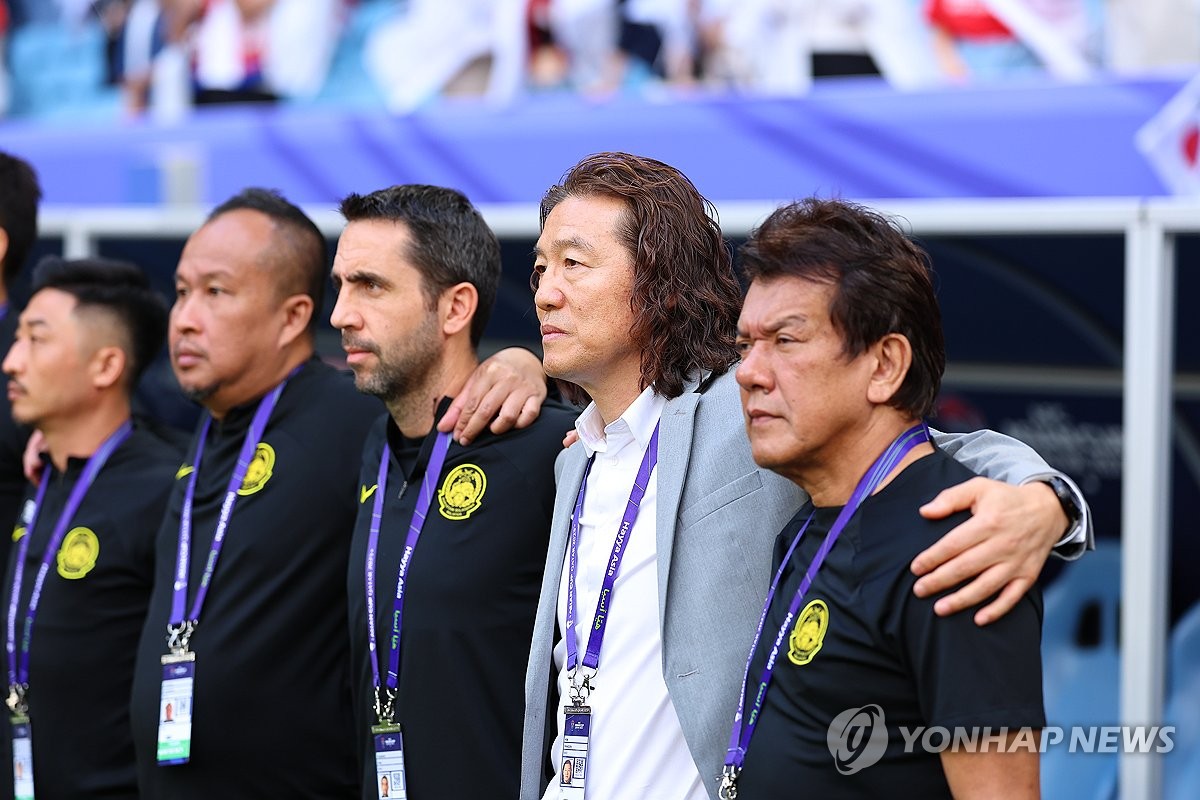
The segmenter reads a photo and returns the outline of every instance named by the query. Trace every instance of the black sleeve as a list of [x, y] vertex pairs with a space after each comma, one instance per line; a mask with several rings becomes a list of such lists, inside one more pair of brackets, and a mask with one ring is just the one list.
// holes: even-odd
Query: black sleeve
[[903, 568], [884, 595], [887, 612], [883, 626], [884, 634], [914, 677], [916, 693], [922, 716], [930, 726], [1044, 727], [1045, 719], [1042, 698], [1040, 635], [1042, 610], [1040, 590], [1031, 589], [1007, 615], [985, 627], [976, 626], [974, 616], [982, 604], [947, 617], [938, 617], [932, 607], [940, 596], [920, 599], [911, 591], [916, 580], [909, 570]]

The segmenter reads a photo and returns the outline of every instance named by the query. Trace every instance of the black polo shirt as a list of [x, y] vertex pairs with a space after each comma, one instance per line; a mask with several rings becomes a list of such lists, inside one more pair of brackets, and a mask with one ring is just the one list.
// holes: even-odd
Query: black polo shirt
[[[553, 465], [565, 433], [572, 428], [577, 412], [549, 400], [532, 426], [497, 436], [486, 431], [466, 448], [452, 442], [406, 579], [396, 718], [403, 726], [408, 797], [412, 800], [482, 797], [511, 798], [518, 796], [525, 671], [551, 527], [555, 493]], [[364, 450], [358, 497], [360, 502], [348, 573], [350, 627], [356, 675], [356, 727], [364, 762], [364, 798], [377, 798], [373, 747], [369, 734], [374, 694], [366, 622], [365, 559], [375, 491], [387, 494], [380, 534], [376, 587], [377, 655], [381, 676], [386, 674], [398, 571], [410, 522], [436, 432], [417, 440], [405, 438], [387, 416], [377, 422]], [[393, 455], [385, 488], [376, 485], [385, 436]]]
[[[186, 469], [181, 467], [157, 541], [155, 584], [138, 654], [132, 711], [140, 788], [144, 797], [214, 799], [284, 797], [335, 799], [357, 797], [359, 777], [351, 719], [345, 595], [345, 567], [357, 504], [357, 480], [363, 442], [382, 405], [355, 390], [352, 377], [313, 358], [288, 383], [271, 415], [251, 470], [236, 501], [218, 563], [190, 648], [197, 654], [190, 764], [160, 767], [156, 762], [157, 724], [166, 627], [170, 615]], [[188, 613], [210, 551], [220, 509], [244, 437], [258, 405], [257, 399], [213, 422], [203, 453], [194, 503]], [[195, 445], [184, 463], [191, 467]]]
[[[924, 752], [919, 739], [909, 753], [899, 727], [942, 726], [1040, 727], [1045, 724], [1041, 691], [1040, 627], [1042, 610], [1040, 593], [1034, 587], [1007, 616], [983, 628], [974, 625], [974, 608], [943, 619], [932, 612], [936, 598], [919, 599], [911, 592], [916, 579], [908, 568], [913, 557], [968, 517], [965, 513], [932, 522], [921, 517], [917, 509], [944, 489], [973, 477], [973, 473], [939, 451], [913, 462], [880, 492], [866, 499], [836, 542], [806, 596], [778, 655], [774, 675], [737, 789], [742, 800], [798, 796], [827, 797], [951, 797], [937, 753]], [[828, 741], [831, 723], [844, 711], [878, 705], [886, 722], [887, 746], [878, 762], [847, 775], [839, 772]], [[751, 695], [795, 591], [841, 508], [819, 508], [783, 577], [751, 667], [747, 691]], [[776, 567], [813, 507], [809, 503], [782, 531], [776, 545]], [[853, 768], [853, 749], [842, 752], [846, 768]], [[804, 613], [817, 600], [826, 606], [823, 623], [819, 605]]]
[[[135, 653], [153, 583], [155, 536], [182, 452], [153, 434], [136, 426], [129, 438], [113, 451], [70, 521], [66, 535], [47, 574], [30, 640], [29, 712], [33, 734], [34, 775], [38, 797], [138, 797], [128, 702], [133, 677]], [[21, 537], [30, 536], [17, 615], [17, 636], [21, 635], [33, 585], [55, 525], [87, 461], [71, 457], [63, 474], [50, 466], [46, 493], [32, 534], [25, 527], [36, 491], [31, 486], [26, 495], [26, 510], [13, 533], [12, 553]], [[7, 610], [16, 563], [9, 564], [2, 594]], [[12, 763], [0, 764], [0, 780], [12, 787]], [[6, 739], [12, 728], [4, 725]], [[8, 663], [3, 665], [6, 684]]]

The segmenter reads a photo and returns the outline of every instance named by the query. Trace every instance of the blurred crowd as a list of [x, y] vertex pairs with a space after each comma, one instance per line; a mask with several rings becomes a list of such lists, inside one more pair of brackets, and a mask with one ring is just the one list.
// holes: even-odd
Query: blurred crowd
[[1040, 73], [1066, 80], [1085, 80], [1102, 72], [1133, 73], [1200, 65], [1200, 0], [0, 0], [0, 30], [10, 39], [27, 26], [98, 29], [104, 34], [104, 80], [121, 88], [126, 107], [135, 112], [155, 103], [173, 113], [191, 104], [274, 101], [315, 97], [325, 91], [334, 58], [352, 59], [381, 102], [401, 114], [443, 95], [477, 95], [503, 102], [523, 92], [561, 90], [597, 94], [658, 89], [739, 91], [749, 93], [802, 94], [823, 77], [878, 74], [899, 88], [999, 80]]

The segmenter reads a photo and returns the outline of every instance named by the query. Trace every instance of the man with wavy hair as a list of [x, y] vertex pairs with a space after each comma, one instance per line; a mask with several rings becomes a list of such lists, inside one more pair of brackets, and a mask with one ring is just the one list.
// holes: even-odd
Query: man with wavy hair
[[[745, 432], [732, 367], [739, 360], [734, 338], [742, 295], [712, 207], [683, 174], [662, 162], [621, 153], [604, 153], [584, 158], [544, 195], [532, 282], [548, 372], [575, 401], [591, 401], [575, 425], [580, 441], [559, 457], [554, 519], [527, 674], [521, 798], [715, 798], [741, 677], [769, 574], [774, 536], [807, 498], [788, 480], [755, 466]], [[935, 437], [939, 446], [974, 471], [1009, 482], [976, 480], [940, 495], [925, 512], [939, 517], [969, 507], [977, 513], [913, 563], [925, 576], [915, 588], [923, 596], [980, 576], [937, 603], [937, 612], [946, 615], [1001, 593], [975, 615], [984, 624], [1004, 614], [1032, 583], [1056, 541], [1077, 554], [1088, 537], [1086, 509], [1073, 521], [1042, 478], [1059, 477], [1028, 448], [996, 433]], [[568, 755], [577, 765], [569, 788], [555, 772]]]

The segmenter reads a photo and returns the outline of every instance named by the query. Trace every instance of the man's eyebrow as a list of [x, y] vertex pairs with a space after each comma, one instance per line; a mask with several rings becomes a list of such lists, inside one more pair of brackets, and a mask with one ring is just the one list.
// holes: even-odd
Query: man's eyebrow
[[772, 321], [763, 326], [764, 330], [772, 332], [776, 332], [788, 326], [804, 326], [809, 322], [809, 318], [803, 314], [790, 314]]
[[[202, 283], [206, 281], [217, 280], [226, 280], [236, 277], [236, 273], [233, 271], [224, 267], [218, 266], [209, 268], [203, 268], [195, 270], [194, 283]], [[187, 280], [186, 277], [180, 276], [176, 271], [175, 280], [176, 283]]]
[[[560, 251], [566, 249], [575, 249], [583, 252], [586, 254], [591, 254], [595, 252], [595, 248], [586, 240], [577, 236], [571, 236], [550, 242], [548, 248], [552, 251]], [[546, 255], [546, 250], [539, 245], [535, 245], [533, 253], [535, 257], [542, 257]]]
[[[353, 269], [345, 274], [344, 276], [340, 276], [340, 280], [349, 283], [353, 283], [372, 282], [384, 286], [390, 285], [390, 282], [380, 274], [366, 270], [360, 269]], [[334, 280], [339, 280], [339, 276], [333, 274]]]
[[[806, 315], [800, 314], [789, 314], [756, 326], [765, 333], [775, 333], [784, 328], [791, 326], [797, 326], [802, 327], [808, 323], [809, 319]], [[739, 323], [737, 329], [737, 336], [743, 336], [747, 335], [747, 325]]]

